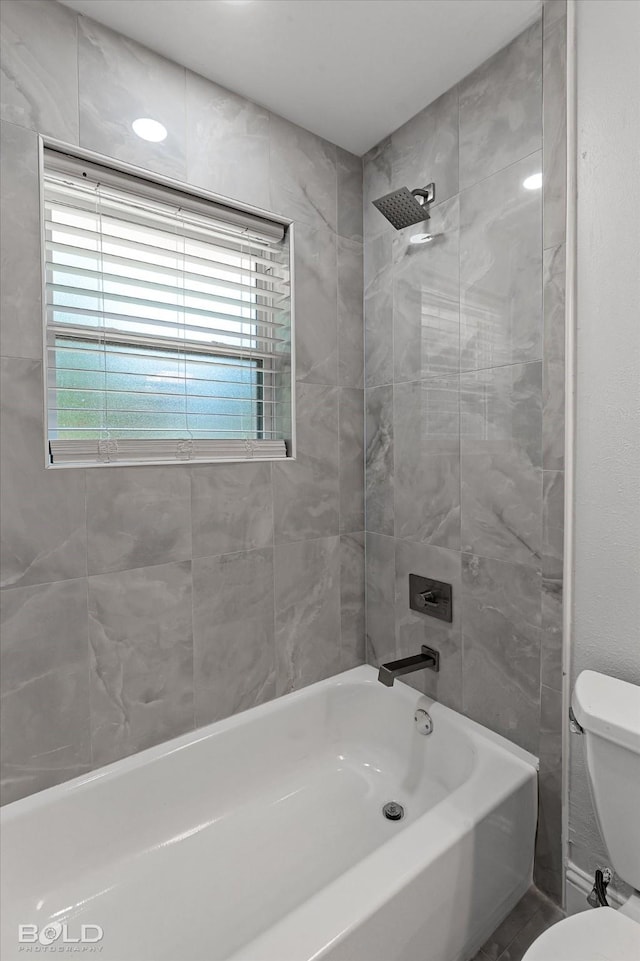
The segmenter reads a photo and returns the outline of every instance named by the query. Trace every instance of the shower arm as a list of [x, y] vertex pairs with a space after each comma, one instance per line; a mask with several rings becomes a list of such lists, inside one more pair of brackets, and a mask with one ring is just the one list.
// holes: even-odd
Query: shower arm
[[435, 196], [435, 183], [433, 182], [422, 188], [418, 188], [411, 190], [411, 194], [417, 198], [423, 205], [433, 203]]

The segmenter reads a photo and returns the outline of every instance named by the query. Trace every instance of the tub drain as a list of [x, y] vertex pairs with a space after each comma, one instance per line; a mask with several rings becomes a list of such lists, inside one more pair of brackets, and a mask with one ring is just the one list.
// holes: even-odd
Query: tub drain
[[402, 805], [394, 801], [389, 801], [383, 805], [382, 811], [385, 817], [390, 820], [395, 821], [401, 820], [404, 816], [404, 809]]

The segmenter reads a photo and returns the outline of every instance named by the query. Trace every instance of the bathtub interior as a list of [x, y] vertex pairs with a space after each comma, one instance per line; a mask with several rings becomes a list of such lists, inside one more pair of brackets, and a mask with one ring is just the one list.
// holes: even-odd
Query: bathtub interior
[[[419, 696], [403, 684], [389, 691], [376, 683], [370, 668], [359, 668], [335, 680], [298, 693], [177, 741], [5, 809], [3, 865], [12, 877], [12, 914], [41, 925], [46, 920], [100, 923], [110, 935], [104, 949], [144, 961], [162, 944], [163, 957], [179, 956], [186, 927], [200, 942], [208, 930], [216, 931], [215, 957], [226, 958], [417, 821], [467, 784], [477, 764], [478, 743], [472, 731], [459, 726], [453, 713], [422, 699], [435, 713], [434, 733], [426, 737], [417, 732], [412, 716]], [[394, 823], [383, 818], [382, 805], [391, 798], [405, 806], [404, 820]], [[122, 907], [135, 903], [135, 917], [129, 917]]]

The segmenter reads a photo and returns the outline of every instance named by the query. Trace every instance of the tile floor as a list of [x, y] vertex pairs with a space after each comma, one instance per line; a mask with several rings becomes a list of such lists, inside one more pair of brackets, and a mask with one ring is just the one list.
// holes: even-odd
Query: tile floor
[[563, 912], [533, 885], [512, 911], [484, 944], [471, 961], [520, 961], [533, 942], [543, 931], [564, 917]]

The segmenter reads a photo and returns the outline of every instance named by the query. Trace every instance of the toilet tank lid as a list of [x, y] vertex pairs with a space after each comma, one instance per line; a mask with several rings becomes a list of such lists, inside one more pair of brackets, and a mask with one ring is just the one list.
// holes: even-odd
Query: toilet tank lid
[[640, 686], [593, 671], [587, 670], [580, 673], [575, 683], [572, 700], [573, 712], [580, 725], [588, 732], [597, 735], [636, 752], [640, 754]]

